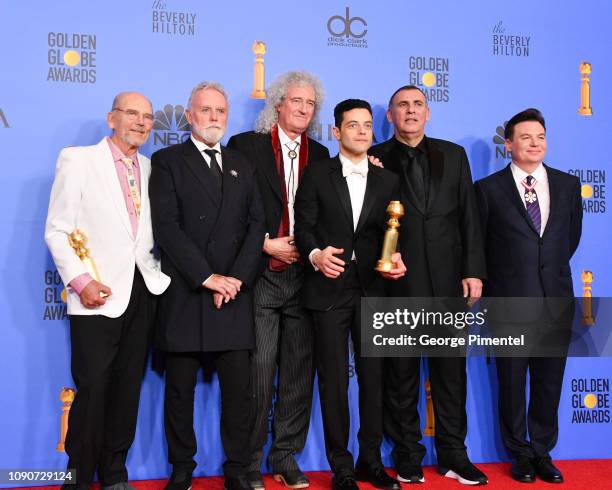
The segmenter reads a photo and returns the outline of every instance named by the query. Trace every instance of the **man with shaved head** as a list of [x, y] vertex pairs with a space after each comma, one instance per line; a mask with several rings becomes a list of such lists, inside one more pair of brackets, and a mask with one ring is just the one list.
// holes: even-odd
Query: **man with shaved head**
[[[396, 90], [389, 99], [387, 118], [394, 128], [393, 138], [370, 149], [370, 153], [380, 159], [385, 168], [397, 174], [400, 180], [401, 201], [405, 209], [400, 232], [399, 249], [407, 263], [407, 272], [401, 279], [389, 284], [389, 294], [394, 297], [439, 298], [466, 297], [473, 303], [481, 296], [482, 280], [486, 275], [485, 261], [479, 216], [468, 159], [464, 148], [454, 143], [425, 135], [425, 129], [430, 116], [430, 108], [425, 94], [419, 87], [409, 84]], [[470, 462], [465, 444], [467, 432], [466, 398], [467, 394], [466, 358], [429, 356], [427, 360], [435, 418], [435, 443], [439, 472], [464, 484], [487, 484], [487, 476]], [[394, 443], [393, 456], [399, 482], [416, 483], [425, 481], [421, 465], [426, 449], [420, 442], [421, 436], [418, 410], [421, 357], [396, 357], [387, 359], [385, 381], [385, 432]]]
[[[67, 469], [76, 470], [62, 487], [74, 490], [90, 488], [96, 471], [102, 488], [106, 490], [129, 490], [126, 457], [134, 438], [141, 383], [148, 351], [148, 341], [155, 309], [155, 298], [169, 286], [170, 278], [161, 272], [159, 260], [153, 253], [153, 238], [148, 192], [150, 160], [138, 152], [149, 136], [154, 120], [150, 101], [140, 93], [124, 92], [116, 95], [106, 121], [113, 133], [93, 146], [63, 148], [58, 158], [45, 229], [45, 239], [67, 290], [67, 310], [70, 318], [71, 368], [77, 391], [70, 413], [65, 449], [69, 457]], [[77, 229], [87, 240], [86, 245], [99, 273], [97, 278], [78, 256], [68, 240]]]

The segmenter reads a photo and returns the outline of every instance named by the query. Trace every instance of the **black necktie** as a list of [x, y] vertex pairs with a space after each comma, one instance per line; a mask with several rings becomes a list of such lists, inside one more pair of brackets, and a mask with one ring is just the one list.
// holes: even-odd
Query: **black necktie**
[[407, 157], [407, 164], [404, 168], [405, 175], [412, 187], [418, 201], [424, 206], [426, 205], [425, 200], [425, 190], [423, 170], [418, 157], [418, 150], [411, 148], [406, 148], [405, 150]]
[[208, 149], [203, 151], [210, 157], [210, 166], [211, 174], [214, 178], [215, 182], [220, 191], [222, 188], [222, 171], [220, 166], [216, 158], [217, 150], [212, 149]]

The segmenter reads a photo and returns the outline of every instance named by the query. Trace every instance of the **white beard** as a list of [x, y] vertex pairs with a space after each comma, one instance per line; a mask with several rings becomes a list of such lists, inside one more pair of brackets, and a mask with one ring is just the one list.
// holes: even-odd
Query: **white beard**
[[218, 143], [222, 138], [226, 130], [222, 129], [213, 127], [206, 128], [192, 127], [193, 131], [201, 138], [210, 144], [214, 145]]

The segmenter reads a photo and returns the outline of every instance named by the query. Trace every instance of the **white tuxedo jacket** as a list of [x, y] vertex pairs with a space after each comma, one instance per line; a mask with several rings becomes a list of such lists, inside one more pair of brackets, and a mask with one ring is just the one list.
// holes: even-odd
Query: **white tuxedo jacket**
[[62, 150], [58, 158], [45, 229], [45, 239], [63, 281], [67, 285], [75, 278], [87, 271], [68, 241], [68, 235], [79, 227], [87, 237], [87, 246], [100, 274], [100, 281], [113, 291], [103, 306], [88, 310], [81, 303], [78, 294], [68, 287], [67, 314], [80, 315], [92, 315], [99, 314], [114, 318], [120, 316], [126, 309], [130, 298], [135, 266], [139, 269], [150, 292], [158, 296], [169, 286], [170, 278], [161, 272], [160, 263], [152, 253], [154, 243], [152, 230], [148, 189], [148, 182], [150, 174], [150, 160], [138, 153], [141, 176], [141, 209], [137, 234], [134, 239], [130, 221], [111, 152], [105, 138], [95, 146], [71, 147]]

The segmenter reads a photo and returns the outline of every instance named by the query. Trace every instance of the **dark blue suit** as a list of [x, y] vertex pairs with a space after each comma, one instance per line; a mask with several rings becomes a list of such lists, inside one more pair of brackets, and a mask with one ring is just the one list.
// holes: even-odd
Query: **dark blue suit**
[[[573, 309], [544, 307], [544, 301], [536, 298], [573, 298], [570, 260], [579, 243], [582, 225], [582, 207], [579, 179], [545, 165], [550, 195], [550, 214], [542, 236], [536, 230], [526, 211], [525, 205], [514, 180], [509, 166], [475, 184], [483, 228], [488, 277], [484, 284], [484, 297], [529, 297], [537, 300], [526, 300], [531, 307], [510, 308], [497, 317], [510, 315], [512, 324], [532, 332], [569, 327]], [[557, 415], [566, 357], [497, 357], [496, 361], [499, 381], [499, 403], [502, 437], [507, 448], [514, 457], [546, 457], [556, 443], [558, 434]], [[525, 384], [528, 367], [530, 374], [530, 397], [528, 414], [525, 410]], [[572, 301], [564, 302], [573, 307]], [[527, 425], [530, 437], [527, 441]]]

